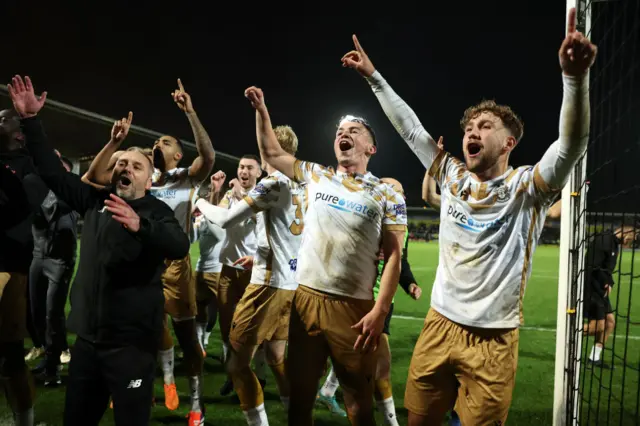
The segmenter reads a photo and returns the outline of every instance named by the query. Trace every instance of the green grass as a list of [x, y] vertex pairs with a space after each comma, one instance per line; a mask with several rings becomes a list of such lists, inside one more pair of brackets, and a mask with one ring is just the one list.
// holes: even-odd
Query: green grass
[[[541, 246], [536, 250], [531, 278], [526, 291], [524, 307], [525, 324], [520, 335], [519, 362], [514, 395], [508, 423], [520, 426], [552, 424], [555, 351], [555, 334], [557, 302], [558, 247]], [[606, 424], [607, 416], [612, 424], [634, 424], [638, 405], [640, 353], [640, 325], [627, 327], [626, 318], [619, 317], [615, 336], [607, 344], [615, 349], [606, 351], [607, 362], [610, 362], [615, 350], [615, 368], [612, 373], [604, 369], [601, 378], [599, 370], [587, 370], [584, 375], [585, 396], [591, 399], [591, 415], [588, 424]], [[412, 243], [410, 249], [410, 261], [415, 274], [424, 291], [421, 300], [413, 301], [400, 289], [395, 301], [395, 316], [391, 326], [392, 367], [393, 389], [400, 424], [407, 424], [407, 413], [403, 407], [404, 385], [413, 348], [421, 329], [423, 319], [429, 307], [431, 288], [435, 274], [438, 247], [436, 243]], [[219, 356], [221, 348], [217, 326], [208, 349], [209, 355], [205, 362], [204, 398], [207, 405], [207, 424], [230, 425], [245, 425], [244, 418], [236, 402], [230, 398], [220, 398], [218, 391], [225, 378], [221, 363], [213, 356]], [[37, 392], [36, 420], [47, 425], [60, 425], [64, 402], [64, 388], [48, 389], [40, 387]], [[635, 279], [635, 290], [630, 286], [630, 277], [624, 277], [614, 288], [611, 298], [620, 315], [630, 316], [637, 324], [640, 320], [640, 289]], [[180, 410], [169, 412], [160, 401], [152, 411], [152, 424], [184, 424], [188, 408], [187, 382], [185, 377], [178, 377], [177, 383], [181, 398]], [[272, 378], [266, 387], [265, 400], [271, 425], [286, 424], [285, 416]], [[348, 421], [331, 415], [323, 407], [315, 411], [316, 425], [348, 425]], [[623, 252], [621, 272], [631, 273], [631, 252]], [[158, 399], [162, 397], [162, 380], [159, 375], [155, 388]], [[0, 404], [0, 422], [9, 415], [8, 407]], [[102, 424], [114, 424], [110, 410], [106, 411]], [[191, 252], [195, 262], [199, 249], [195, 244]], [[609, 402], [609, 392], [600, 387], [601, 383], [611, 390], [613, 397]], [[636, 259], [634, 267], [637, 275], [640, 259]], [[585, 343], [585, 350], [590, 350], [592, 339]], [[630, 293], [632, 298], [632, 313], [628, 309]], [[180, 376], [181, 370], [179, 361], [175, 373]], [[384, 424], [379, 416], [377, 424]], [[625, 340], [625, 334], [634, 337]]]

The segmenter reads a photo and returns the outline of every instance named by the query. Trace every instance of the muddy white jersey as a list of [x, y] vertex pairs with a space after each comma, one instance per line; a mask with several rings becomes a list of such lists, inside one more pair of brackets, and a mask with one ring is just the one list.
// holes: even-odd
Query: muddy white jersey
[[373, 288], [376, 280], [378, 256], [384, 231], [404, 231], [407, 225], [406, 206], [403, 197], [370, 173], [362, 174], [347, 174], [309, 162], [296, 161], [294, 168], [295, 180], [300, 183], [307, 183], [306, 213], [304, 217], [304, 231], [297, 264], [297, 279], [300, 284], [331, 294], [367, 300], [373, 300]]
[[162, 173], [157, 168], [154, 171], [150, 194], [166, 203], [173, 211], [181, 227], [189, 237], [191, 242], [195, 242], [195, 234], [192, 221], [191, 207], [197, 196], [197, 188], [199, 183], [189, 177], [189, 168], [175, 168], [164, 173], [164, 179], [161, 181]]
[[246, 196], [245, 200], [256, 214], [257, 218], [256, 232], [257, 238], [257, 248], [252, 271], [251, 283], [268, 285], [287, 290], [295, 290], [298, 286], [296, 279], [297, 259], [304, 227], [303, 214], [305, 191], [303, 186], [291, 180], [283, 174], [276, 171], [259, 182]]
[[557, 195], [557, 191], [552, 191], [539, 174], [537, 167], [525, 166], [514, 169], [510, 168], [502, 176], [486, 182], [477, 182], [463, 163], [443, 152], [435, 160], [429, 172], [441, 186], [440, 249], [439, 264], [433, 289], [431, 305], [438, 311], [453, 321], [472, 326], [491, 328], [509, 328], [518, 327], [522, 320], [522, 304], [526, 285], [531, 273], [532, 257], [544, 224], [546, 213]]
[[[235, 226], [226, 229], [225, 239], [221, 250], [220, 259], [223, 264], [238, 269], [244, 269], [240, 266], [233, 266], [233, 263], [243, 256], [254, 256], [257, 248], [257, 242], [255, 230], [256, 224], [256, 216], [250, 216]], [[219, 206], [223, 208], [230, 209], [235, 205], [242, 200], [236, 200], [231, 189], [225, 193], [225, 194]]]

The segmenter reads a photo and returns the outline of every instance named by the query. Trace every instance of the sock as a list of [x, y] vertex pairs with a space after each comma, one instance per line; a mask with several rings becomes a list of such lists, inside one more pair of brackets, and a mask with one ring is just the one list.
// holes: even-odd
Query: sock
[[396, 415], [393, 397], [391, 397], [381, 401], [377, 401], [378, 409], [383, 415], [384, 419], [385, 425], [392, 426], [399, 426]]
[[248, 426], [268, 426], [268, 421], [264, 405], [264, 402], [257, 407], [250, 409], [246, 411], [243, 411]]
[[205, 349], [204, 336], [205, 333], [206, 323], [203, 323], [199, 322], [197, 323], [196, 324], [196, 331], [197, 339], [201, 346], [203, 350]]
[[228, 343], [224, 342], [222, 343], [223, 349], [223, 355], [222, 360], [224, 364], [227, 360], [229, 355], [229, 347]]
[[202, 408], [200, 404], [200, 400], [202, 383], [201, 377], [197, 376], [190, 376], [189, 379], [190, 395], [191, 407], [191, 411], [197, 412], [201, 412]]
[[594, 362], [599, 362], [601, 358], [601, 355], [603, 348], [601, 345], [596, 343], [592, 348], [591, 355], [590, 353], [589, 360], [590, 360]]
[[281, 396], [280, 398], [282, 403], [284, 407], [286, 412], [288, 412], [289, 408], [290, 397], [285, 397]]
[[205, 331], [203, 340], [205, 349], [208, 346], [209, 338], [211, 334], [211, 331]]
[[175, 382], [173, 371], [174, 365], [174, 349], [172, 346], [170, 349], [164, 350], [159, 351], [159, 356], [162, 369], [164, 376], [164, 384], [169, 385]]
[[33, 407], [19, 413], [14, 413], [14, 420], [16, 426], [34, 426], [34, 411]]
[[266, 358], [264, 349], [261, 346], [257, 351], [254, 356], [254, 370], [257, 377], [261, 380], [266, 380]]
[[332, 367], [327, 377], [325, 382], [320, 391], [321, 395], [328, 398], [333, 398], [339, 385], [339, 382], [335, 373], [333, 367]]

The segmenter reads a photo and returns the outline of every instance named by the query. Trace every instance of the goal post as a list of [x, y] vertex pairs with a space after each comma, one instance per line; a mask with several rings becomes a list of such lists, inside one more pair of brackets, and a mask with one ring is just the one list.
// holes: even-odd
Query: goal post
[[[582, 265], [585, 248], [582, 244], [585, 240], [587, 187], [586, 176], [586, 153], [576, 165], [567, 184], [562, 190], [558, 293], [553, 413], [553, 426], [577, 425], [580, 398], [577, 392], [579, 388], [580, 356], [582, 345], [582, 302], [583, 282]], [[566, 0], [565, 32], [570, 9], [575, 7], [577, 11], [577, 28], [585, 34], [590, 32], [590, 5], [584, 0]]]

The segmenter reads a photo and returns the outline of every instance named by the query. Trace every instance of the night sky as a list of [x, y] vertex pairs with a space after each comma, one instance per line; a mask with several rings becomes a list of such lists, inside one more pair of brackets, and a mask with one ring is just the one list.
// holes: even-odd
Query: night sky
[[379, 176], [394, 176], [402, 182], [409, 193], [408, 205], [421, 205], [419, 190], [425, 170], [391, 126], [366, 82], [355, 71], [342, 68], [339, 58], [352, 48], [351, 33], [356, 33], [377, 69], [417, 113], [427, 130], [436, 138], [443, 134], [446, 149], [461, 157], [462, 132], [458, 122], [465, 108], [486, 98], [512, 106], [525, 122], [524, 138], [511, 157], [512, 165], [534, 164], [557, 137], [562, 85], [557, 53], [563, 38], [565, 23], [565, 1], [544, 9], [547, 16], [498, 16], [490, 7], [475, 16], [416, 16], [372, 18], [347, 13], [309, 17], [232, 17], [174, 4], [170, 16], [167, 11], [108, 8], [106, 3], [96, 3], [97, 12], [63, 10], [50, 6], [22, 13], [28, 28], [9, 24], [3, 48], [7, 60], [0, 69], [0, 81], [7, 84], [12, 74], [30, 74], [38, 91], [47, 90], [53, 99], [109, 116], [121, 117], [134, 110], [134, 124], [193, 140], [188, 122], [169, 97], [179, 76], [192, 97], [195, 109], [211, 137], [215, 149], [235, 155], [256, 152], [254, 111], [242, 94], [250, 84], [262, 87], [274, 124], [290, 124], [300, 138], [299, 158], [335, 166], [332, 144], [338, 118], [347, 113], [365, 116], [372, 124], [378, 136], [379, 151], [370, 164], [370, 171]]

